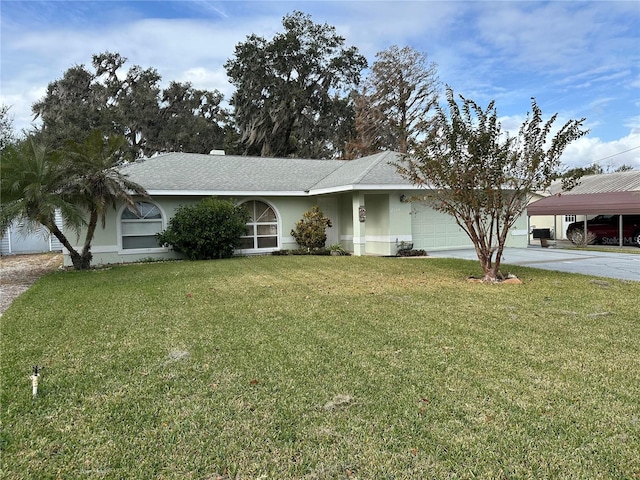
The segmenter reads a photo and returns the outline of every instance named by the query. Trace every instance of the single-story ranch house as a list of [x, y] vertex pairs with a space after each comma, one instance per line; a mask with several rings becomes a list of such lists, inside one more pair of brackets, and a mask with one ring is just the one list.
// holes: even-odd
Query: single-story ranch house
[[[123, 205], [108, 214], [106, 228], [97, 230], [92, 246], [93, 264], [109, 264], [139, 261], [143, 259], [162, 259], [179, 258], [177, 253], [158, 245], [154, 235], [163, 230], [179, 206], [194, 203], [208, 196], [232, 199], [247, 206], [252, 215], [238, 254], [261, 254], [298, 247], [290, 232], [306, 211], [317, 205], [331, 219], [332, 227], [327, 229], [327, 246], [338, 243], [354, 255], [395, 255], [400, 242], [413, 243], [413, 248], [429, 251], [470, 247], [472, 243], [451, 217], [436, 211], [425, 204], [406, 201], [412, 195], [428, 193], [423, 189], [419, 189], [400, 176], [391, 162], [398, 161], [399, 155], [393, 152], [384, 152], [351, 161], [294, 159], [178, 153], [162, 154], [127, 165], [121, 170], [133, 181], [144, 186], [152, 200], [139, 199], [140, 217]], [[508, 246], [526, 247], [528, 243], [527, 219], [524, 215], [509, 235]]]

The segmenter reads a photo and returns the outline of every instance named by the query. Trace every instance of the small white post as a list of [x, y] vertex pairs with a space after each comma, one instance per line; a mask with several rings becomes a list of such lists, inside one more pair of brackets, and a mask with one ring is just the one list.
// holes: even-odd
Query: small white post
[[37, 396], [38, 384], [40, 373], [39, 374], [40, 369], [37, 365], [33, 367], [33, 373], [30, 377], [30, 378], [32, 382], [32, 394], [34, 398]]

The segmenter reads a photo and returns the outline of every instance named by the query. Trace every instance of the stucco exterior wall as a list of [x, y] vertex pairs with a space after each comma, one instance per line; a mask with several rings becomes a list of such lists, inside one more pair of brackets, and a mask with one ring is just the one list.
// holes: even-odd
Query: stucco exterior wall
[[411, 196], [411, 192], [393, 192], [389, 197], [389, 229], [390, 235], [389, 242], [390, 254], [394, 255], [397, 251], [397, 247], [400, 242], [412, 243], [411, 218], [411, 203], [405, 199]]
[[339, 241], [345, 250], [353, 253], [353, 227], [352, 196], [351, 194], [341, 194], [337, 196], [338, 201], [339, 221]]
[[389, 255], [389, 250], [388, 246], [389, 240], [389, 214], [388, 195], [374, 194], [365, 194], [364, 199], [364, 204], [366, 209], [365, 228], [365, 254], [382, 255]]
[[[271, 250], [294, 249], [299, 248], [290, 232], [306, 211], [317, 205], [330, 217], [333, 226], [328, 231], [327, 245], [339, 242], [346, 250], [358, 255], [395, 255], [399, 242], [412, 242], [412, 204], [404, 200], [404, 196], [410, 197], [411, 191], [373, 192], [352, 192], [312, 197], [283, 197], [267, 196], [221, 197], [218, 198], [232, 198], [239, 202], [257, 200], [267, 203], [276, 211], [278, 222], [278, 247]], [[122, 245], [121, 215], [125, 205], [121, 205], [115, 210], [110, 210], [107, 214], [105, 229], [98, 227], [92, 245], [93, 265], [126, 263], [151, 260], [178, 259], [180, 255], [166, 247], [132, 249], [124, 249]], [[205, 197], [198, 196], [182, 197], [155, 196], [151, 201], [160, 209], [163, 221], [162, 228], [166, 228], [169, 220], [181, 205], [188, 205], [196, 203]], [[510, 233], [507, 246], [526, 247], [528, 242], [527, 227], [527, 216], [522, 216]], [[84, 231], [77, 239], [75, 233], [69, 234], [70, 242], [80, 244], [84, 239]], [[359, 209], [362, 205], [366, 210], [365, 222], [360, 222]], [[72, 265], [67, 253], [64, 265]], [[259, 251], [255, 253], [268, 253], [268, 251]], [[418, 244], [413, 248], [423, 248]]]
[[523, 215], [524, 216], [520, 216], [514, 225], [511, 229], [507, 237], [506, 243], [506, 247], [526, 248], [528, 244], [528, 239], [529, 239], [527, 223], [527, 217]]
[[[181, 255], [167, 248], [162, 247], [146, 249], [126, 250], [122, 248], [120, 217], [125, 205], [121, 205], [115, 210], [111, 210], [107, 213], [106, 222], [107, 228], [103, 229], [99, 226], [96, 230], [92, 245], [93, 265], [113, 264], [135, 262], [150, 260], [175, 259], [181, 258]], [[232, 198], [239, 202], [254, 200], [263, 201], [274, 208], [278, 217], [279, 242], [278, 249], [295, 249], [299, 247], [290, 233], [304, 213], [319, 203], [317, 198], [253, 196], [239, 197], [227, 197], [219, 196], [218, 198]], [[205, 197], [196, 196], [190, 197], [170, 197], [156, 196], [150, 201], [161, 209], [163, 220], [163, 229], [166, 228], [169, 220], [181, 205], [193, 205]], [[85, 234], [83, 230], [78, 240], [74, 233], [70, 239], [72, 243], [79, 250]], [[68, 253], [65, 257], [65, 265], [72, 265]], [[343, 223], [338, 219], [334, 228], [340, 229]]]
[[[338, 196], [338, 207], [340, 214], [340, 242], [347, 251], [354, 252], [354, 228], [358, 229], [360, 236], [364, 230], [364, 238], [357, 239], [364, 247], [362, 254], [373, 255], [395, 255], [397, 243], [401, 241], [411, 241], [411, 207], [409, 203], [401, 201], [402, 192], [366, 193], [354, 192]], [[366, 215], [364, 223], [359, 221], [357, 207], [362, 205], [366, 208]]]

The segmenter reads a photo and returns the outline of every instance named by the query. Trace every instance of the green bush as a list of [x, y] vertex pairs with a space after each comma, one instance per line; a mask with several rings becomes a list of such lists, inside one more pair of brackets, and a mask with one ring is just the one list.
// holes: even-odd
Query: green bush
[[166, 230], [157, 235], [158, 240], [161, 244], [170, 246], [176, 251], [182, 253], [191, 260], [204, 260], [226, 258], [230, 258], [240, 243], [240, 237], [246, 232], [246, 224], [249, 219], [249, 214], [244, 206], [235, 204], [232, 200], [224, 200], [211, 197], [202, 200], [194, 205], [180, 206], [171, 220]]
[[325, 229], [332, 226], [330, 219], [324, 215], [324, 214], [317, 205], [303, 214], [303, 218], [296, 223], [296, 227], [290, 232], [300, 247], [310, 249], [319, 249], [324, 247], [327, 238]]

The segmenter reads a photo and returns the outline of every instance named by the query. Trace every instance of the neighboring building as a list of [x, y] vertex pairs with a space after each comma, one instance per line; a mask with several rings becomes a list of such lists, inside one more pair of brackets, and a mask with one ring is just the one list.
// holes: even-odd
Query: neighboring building
[[640, 171], [632, 170], [628, 171], [585, 176], [580, 179], [578, 185], [568, 191], [563, 191], [561, 181], [554, 182], [544, 198], [531, 202], [527, 208], [527, 214], [530, 218], [529, 223], [537, 228], [548, 228], [551, 224], [557, 233], [557, 238], [566, 238], [566, 231], [569, 224], [578, 221], [584, 221], [598, 215], [640, 215]]
[[[59, 252], [63, 250], [63, 246], [45, 227], [41, 226], [35, 229], [29, 228], [24, 222], [15, 221], [3, 232], [0, 238], [0, 255], [26, 254], [52, 252], [56, 251]], [[61, 230], [62, 228], [62, 219], [60, 213], [56, 211], [56, 223]]]
[[[129, 179], [143, 186], [153, 200], [139, 200], [140, 217], [122, 205], [116, 210], [108, 212], [106, 229], [97, 229], [92, 246], [93, 264], [123, 263], [148, 259], [178, 258], [176, 253], [157, 244], [155, 234], [163, 230], [179, 206], [194, 203], [205, 197], [214, 196], [231, 199], [246, 204], [252, 214], [239, 254], [260, 254], [298, 247], [290, 233], [305, 212], [317, 204], [331, 220], [333, 226], [327, 230], [327, 245], [338, 243], [355, 255], [395, 255], [399, 242], [413, 242], [414, 248], [428, 251], [472, 247], [471, 241], [450, 216], [436, 211], [426, 205], [406, 201], [413, 195], [425, 195], [429, 190], [416, 188], [400, 176], [390, 163], [398, 160], [398, 153], [385, 152], [352, 161], [291, 159], [178, 153], [163, 154], [128, 165], [122, 169]], [[509, 246], [527, 247], [527, 222], [524, 216], [512, 231], [508, 241]]]
[[[544, 215], [542, 216], [530, 216], [528, 220], [529, 224], [529, 232], [533, 232], [533, 230], [538, 229], [549, 229], [551, 233], [551, 239], [561, 238], [556, 235], [560, 233], [558, 228], [556, 218]], [[549, 195], [547, 194], [544, 195], [540, 194], [534, 194], [531, 198], [529, 204], [533, 203]]]

